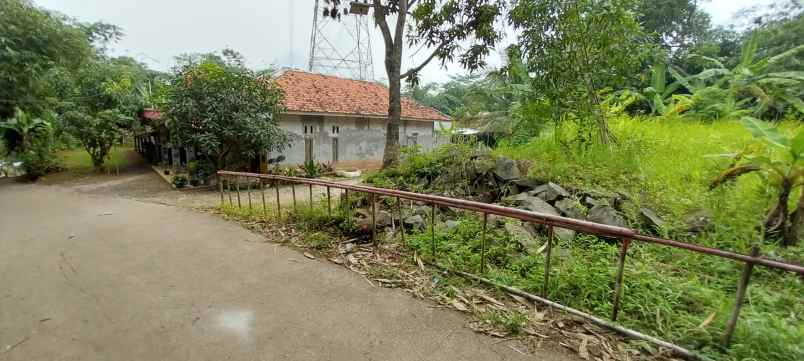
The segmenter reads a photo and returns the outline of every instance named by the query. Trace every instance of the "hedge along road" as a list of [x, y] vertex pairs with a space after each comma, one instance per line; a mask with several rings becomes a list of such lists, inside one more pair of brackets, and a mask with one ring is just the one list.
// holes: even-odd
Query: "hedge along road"
[[[465, 327], [469, 319], [453, 311], [440, 309], [397, 290], [371, 287], [358, 275], [323, 261], [307, 259], [295, 250], [264, 242], [262, 237], [214, 216], [186, 209], [104, 195], [80, 193], [63, 187], [6, 183], [0, 185], [0, 286], [0, 360], [467, 360], [532, 360], [511, 347], [523, 350], [525, 346], [480, 335]], [[539, 360], [576, 360], [562, 350], [539, 353]]]

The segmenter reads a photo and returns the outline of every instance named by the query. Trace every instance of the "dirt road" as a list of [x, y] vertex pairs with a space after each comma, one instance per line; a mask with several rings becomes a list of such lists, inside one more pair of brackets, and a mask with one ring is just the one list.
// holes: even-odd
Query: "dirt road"
[[[237, 225], [193, 210], [123, 198], [86, 188], [0, 183], [0, 352], [0, 360], [375, 360], [517, 360], [534, 359], [515, 351], [523, 346], [479, 335], [465, 327], [468, 319], [453, 311], [435, 308], [400, 291], [372, 287], [359, 276], [324, 261], [306, 259], [296, 251], [268, 243]], [[542, 360], [573, 360], [573, 356], [549, 353], [536, 358]]]

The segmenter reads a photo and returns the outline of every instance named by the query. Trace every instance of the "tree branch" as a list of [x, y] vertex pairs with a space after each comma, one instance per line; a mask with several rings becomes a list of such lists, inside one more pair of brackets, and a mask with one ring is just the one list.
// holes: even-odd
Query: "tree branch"
[[381, 0], [373, 0], [374, 12], [375, 23], [379, 26], [387, 48], [389, 46], [393, 47], [394, 42], [391, 36], [390, 29], [387, 23], [385, 16], [385, 7], [382, 5]]
[[451, 42], [446, 40], [445, 39], [422, 63], [415, 67], [409, 69], [404, 73], [400, 77], [400, 79], [405, 79], [416, 74], [424, 68], [428, 63], [434, 59], [438, 52]]
[[404, 31], [405, 24], [409, 6], [408, 0], [400, 0], [398, 13], [394, 37], [394, 45], [398, 45], [401, 49], [403, 41]]

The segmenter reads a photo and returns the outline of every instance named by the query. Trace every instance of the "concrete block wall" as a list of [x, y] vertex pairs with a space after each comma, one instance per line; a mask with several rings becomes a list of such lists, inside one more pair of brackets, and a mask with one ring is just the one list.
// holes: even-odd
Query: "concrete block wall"
[[[280, 117], [279, 126], [289, 132], [291, 137], [291, 146], [280, 153], [286, 158], [281, 164], [299, 164], [305, 161], [305, 139], [312, 140], [313, 156], [314, 161], [327, 162], [333, 161], [333, 148], [334, 138], [338, 138], [338, 161], [342, 162], [363, 161], [381, 161], [385, 143], [385, 133], [386, 127], [384, 119], [332, 116], [320, 116], [285, 114]], [[434, 145], [433, 122], [421, 121], [404, 121], [400, 130], [400, 145], [405, 146], [413, 145], [414, 141], [424, 149], [431, 149]], [[279, 153], [269, 154], [269, 158], [276, 158]]]

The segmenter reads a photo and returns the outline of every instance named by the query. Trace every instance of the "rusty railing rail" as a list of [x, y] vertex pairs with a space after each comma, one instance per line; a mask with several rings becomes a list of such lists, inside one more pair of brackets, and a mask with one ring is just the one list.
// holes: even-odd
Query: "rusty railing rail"
[[[804, 276], [804, 266], [782, 261], [760, 257], [758, 247], [754, 246], [750, 255], [641, 234], [632, 229], [601, 224], [559, 216], [545, 214], [514, 208], [479, 202], [405, 191], [367, 186], [346, 184], [324, 180], [255, 173], [224, 171], [218, 171], [218, 175], [227, 180], [229, 204], [233, 206], [231, 179], [236, 183], [237, 203], [238, 207], [242, 207], [240, 199], [240, 178], [259, 179], [261, 189], [264, 182], [269, 181], [275, 186], [277, 211], [282, 212], [277, 182], [285, 182], [291, 185], [293, 196], [293, 210], [297, 210], [295, 184], [307, 184], [312, 205], [312, 186], [326, 187], [327, 207], [331, 215], [331, 188], [344, 189], [344, 197], [348, 199], [350, 191], [370, 194], [371, 204], [372, 240], [376, 245], [375, 215], [377, 198], [382, 197], [396, 198], [396, 204], [401, 236], [404, 243], [404, 230], [401, 208], [401, 199], [421, 202], [431, 205], [430, 233], [432, 238], [432, 254], [435, 259], [435, 238], [434, 225], [436, 221], [435, 211], [437, 206], [456, 208], [482, 213], [483, 231], [481, 237], [481, 274], [485, 271], [486, 233], [489, 213], [547, 226], [548, 230], [547, 246], [545, 252], [545, 271], [543, 288], [541, 297], [535, 296], [537, 300], [547, 300], [550, 275], [550, 263], [555, 227], [569, 229], [588, 234], [616, 239], [620, 241], [620, 249], [613, 293], [611, 320], [616, 321], [618, 319], [626, 259], [629, 247], [633, 241], [650, 243], [723, 258], [743, 263], [744, 267], [738, 286], [735, 303], [723, 336], [723, 345], [729, 347], [742, 306], [750, 277], [754, 266], [758, 265]], [[601, 320], [594, 316], [572, 309], [576, 313], [603, 325], [617, 329], [616, 325]], [[694, 354], [678, 346], [670, 344], [675, 351], [690, 357]], [[224, 204], [226, 191], [221, 180], [219, 187], [221, 203]], [[656, 342], [660, 340], [628, 330], [630, 336], [641, 335], [643, 339]], [[668, 346], [667, 342], [661, 343], [664, 346]], [[263, 196], [263, 210], [265, 201]]]

